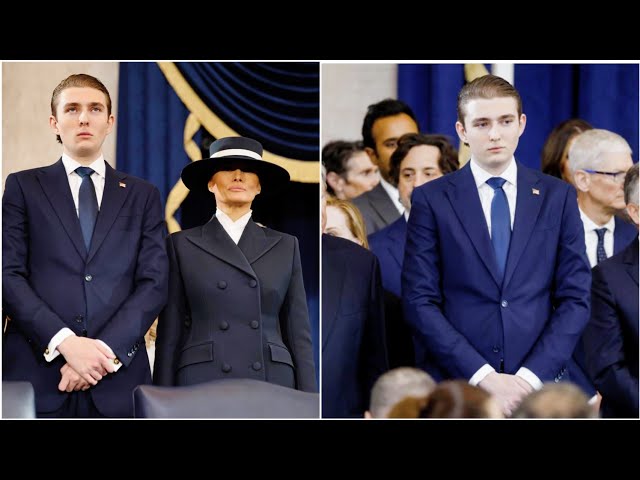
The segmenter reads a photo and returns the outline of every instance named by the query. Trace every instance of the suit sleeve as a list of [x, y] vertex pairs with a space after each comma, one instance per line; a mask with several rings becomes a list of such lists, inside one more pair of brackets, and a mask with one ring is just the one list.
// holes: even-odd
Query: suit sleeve
[[402, 274], [402, 282], [403, 304], [406, 320], [432, 357], [453, 378], [462, 378], [469, 379], [485, 364], [489, 363], [448, 320], [444, 315], [442, 309], [443, 300], [441, 288], [441, 270], [443, 266], [439, 255], [440, 245], [438, 227], [434, 213], [423, 189], [417, 189], [412, 196], [412, 206], [407, 227], [406, 243]]
[[29, 193], [23, 191], [17, 176], [13, 174], [7, 177], [2, 204], [2, 251], [3, 269], [2, 282], [3, 310], [28, 338], [32, 339], [37, 345], [39, 350], [43, 352], [54, 335], [66, 326], [62, 320], [34, 291], [29, 282], [29, 227], [28, 214], [24, 195]]
[[562, 210], [559, 239], [557, 248], [555, 271], [552, 286], [551, 300], [554, 307], [547, 324], [530, 353], [522, 364], [537, 375], [543, 382], [553, 380], [555, 375], [565, 366], [571, 357], [586, 325], [589, 320], [591, 273], [586, 253], [583, 224], [579, 214], [575, 191], [572, 187], [567, 186], [565, 192], [565, 200]]
[[189, 314], [181, 271], [173, 240], [173, 235], [169, 235], [166, 241], [169, 260], [169, 291], [167, 304], [160, 314], [157, 329], [155, 348], [155, 356], [153, 376], [153, 384], [170, 386], [175, 384], [175, 376], [178, 348], [183, 324], [187, 319]]
[[167, 300], [168, 280], [168, 263], [163, 232], [164, 228], [164, 221], [160, 196], [158, 189], [153, 186], [147, 197], [145, 206], [134, 280], [135, 287], [131, 294], [109, 321], [97, 337], [110, 347], [126, 368], [132, 360], [141, 338], [145, 335]]
[[362, 385], [361, 390], [366, 403], [365, 408], [368, 408], [368, 401], [372, 388], [378, 377], [389, 369], [386, 340], [384, 309], [384, 299], [378, 258], [371, 254], [368, 294], [369, 294], [369, 305], [364, 330], [360, 357], [361, 361], [360, 377]]
[[294, 238], [294, 246], [292, 262], [292, 274], [284, 302], [280, 312], [280, 324], [284, 334], [283, 337], [287, 339], [287, 345], [291, 351], [295, 368], [297, 389], [309, 392], [317, 392], [317, 386], [313, 356], [313, 349], [307, 303], [303, 280], [301, 263], [298, 242], [297, 238]]
[[639, 387], [638, 378], [633, 376], [629, 369], [629, 361], [638, 362], [637, 358], [629, 359], [625, 357], [622, 327], [618, 315], [619, 310], [614, 296], [611, 291], [604, 275], [599, 267], [594, 267], [593, 274], [591, 307], [591, 317], [583, 335], [587, 367], [590, 375], [599, 391], [608, 404], [623, 415], [637, 417], [639, 409]]

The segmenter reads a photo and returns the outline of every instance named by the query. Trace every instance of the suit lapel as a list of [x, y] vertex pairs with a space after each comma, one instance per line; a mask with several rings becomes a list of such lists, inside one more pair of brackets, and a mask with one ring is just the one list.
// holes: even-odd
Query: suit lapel
[[371, 192], [371, 207], [379, 214], [386, 224], [390, 224], [398, 218], [399, 213], [393, 202], [380, 182]]
[[84, 259], [87, 254], [81, 229], [66, 172], [61, 159], [56, 163], [41, 170], [38, 179], [55, 213], [58, 217], [79, 255]]
[[534, 188], [538, 184], [540, 179], [535, 172], [518, 162], [517, 185], [517, 194], [516, 209], [513, 229], [509, 249], [505, 274], [504, 285], [507, 285], [516, 268], [519, 260], [523, 253], [538, 218], [541, 206], [545, 198], [546, 192], [543, 188], [539, 188], [535, 189], [538, 193], [534, 194]]
[[105, 181], [103, 196], [92, 239], [87, 262], [91, 260], [101, 245], [108, 234], [129, 193], [130, 188], [123, 188], [118, 185], [123, 182], [127, 175], [116, 171], [106, 162]]
[[244, 254], [232, 240], [221, 225], [215, 215], [209, 222], [204, 225], [200, 231], [191, 232], [187, 235], [187, 239], [195, 245], [224, 262], [246, 273], [255, 279], [258, 279]]
[[[347, 262], [344, 262], [342, 256], [328, 245], [332, 238], [325, 242], [326, 235], [322, 235], [322, 295], [323, 299], [322, 304], [322, 350], [324, 350], [333, 331], [337, 320], [337, 315], [342, 297], [343, 283], [346, 272], [345, 271]], [[334, 259], [329, 267], [330, 258]]]
[[502, 286], [497, 273], [497, 264], [487, 225], [480, 201], [478, 190], [468, 163], [459, 173], [453, 174], [449, 177], [450, 187], [445, 191], [458, 218], [471, 241], [480, 258], [498, 286]]
[[252, 264], [275, 246], [281, 239], [281, 237], [267, 237], [263, 228], [259, 227], [251, 218], [245, 228], [237, 245], [243, 253], [250, 264]]
[[627, 271], [637, 286], [639, 283], [639, 274], [638, 270], [639, 260], [639, 241], [637, 236], [636, 239], [628, 246], [624, 255], [624, 261]]
[[390, 255], [396, 262], [402, 268], [403, 260], [403, 256], [405, 247], [407, 223], [403, 215], [400, 219], [393, 223], [393, 227], [389, 233], [389, 238], [390, 242], [388, 249]]

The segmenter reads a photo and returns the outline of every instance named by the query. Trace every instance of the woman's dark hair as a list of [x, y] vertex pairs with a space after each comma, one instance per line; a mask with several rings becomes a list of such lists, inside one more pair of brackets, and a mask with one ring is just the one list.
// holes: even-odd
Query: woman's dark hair
[[577, 118], [573, 118], [565, 121], [556, 126], [551, 132], [547, 138], [542, 149], [541, 164], [541, 169], [543, 173], [562, 179], [562, 164], [563, 154], [569, 141], [575, 136], [584, 131], [593, 129], [593, 126], [584, 120]]

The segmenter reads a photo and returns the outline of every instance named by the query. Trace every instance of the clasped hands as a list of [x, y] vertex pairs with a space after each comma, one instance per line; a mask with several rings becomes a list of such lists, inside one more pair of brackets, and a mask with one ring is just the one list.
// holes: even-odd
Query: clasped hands
[[116, 357], [105, 345], [96, 339], [74, 336], [69, 336], [58, 346], [58, 350], [64, 357], [66, 362], [60, 370], [62, 377], [58, 386], [58, 390], [68, 392], [86, 390], [95, 385], [106, 375], [113, 372], [115, 368], [113, 361]]

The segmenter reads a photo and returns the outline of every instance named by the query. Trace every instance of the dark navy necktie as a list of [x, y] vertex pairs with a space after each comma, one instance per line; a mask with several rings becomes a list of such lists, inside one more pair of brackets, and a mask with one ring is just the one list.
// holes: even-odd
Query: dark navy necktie
[[79, 220], [84, 239], [85, 244], [87, 251], [89, 251], [93, 232], [98, 214], [98, 207], [97, 198], [94, 185], [91, 176], [95, 171], [88, 167], [79, 167], [74, 171], [83, 179], [79, 191]]
[[511, 231], [510, 211], [506, 195], [502, 188], [506, 180], [500, 177], [492, 177], [485, 182], [494, 189], [494, 194], [491, 205], [491, 238], [501, 279], [504, 275], [510, 241]]
[[606, 259], [607, 259], [607, 255], [604, 246], [604, 237], [607, 230], [605, 227], [600, 229], [594, 229], [598, 237], [597, 250], [596, 249], [597, 259], [597, 264]]

